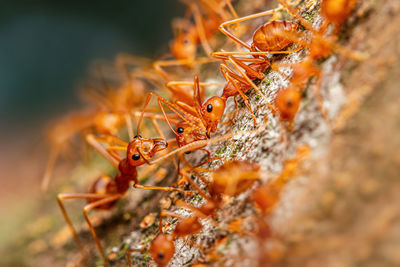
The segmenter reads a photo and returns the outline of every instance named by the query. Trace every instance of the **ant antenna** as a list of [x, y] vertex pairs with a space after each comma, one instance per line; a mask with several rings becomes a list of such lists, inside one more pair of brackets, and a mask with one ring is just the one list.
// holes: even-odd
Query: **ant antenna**
[[138, 121], [137, 128], [137, 135], [135, 136], [139, 137], [139, 133], [140, 125], [142, 121], [144, 114], [145, 111], [147, 106], [148, 105], [151, 98], [151, 94], [150, 93], [147, 97], [146, 101], [144, 106], [140, 117]]

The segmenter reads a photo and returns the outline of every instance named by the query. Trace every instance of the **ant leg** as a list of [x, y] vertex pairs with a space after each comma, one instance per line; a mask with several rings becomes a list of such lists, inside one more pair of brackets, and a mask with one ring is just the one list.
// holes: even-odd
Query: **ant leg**
[[146, 58], [128, 54], [124, 53], [121, 53], [116, 56], [115, 63], [117, 69], [121, 74], [124, 73], [125, 75], [132, 84], [133, 80], [132, 74], [128, 66], [128, 65], [137, 67], [146, 66], [146, 65], [150, 66], [151, 61], [150, 60]]
[[62, 200], [67, 199], [103, 199], [109, 195], [90, 194], [90, 193], [85, 194], [75, 193], [62, 193], [57, 195], [57, 200], [59, 207], [68, 226], [71, 232], [76, 243], [82, 252], [82, 254], [86, 254], [86, 252], [78, 235], [69, 217], [62, 201]]
[[[166, 84], [166, 86], [171, 92], [176, 91], [175, 88], [183, 88], [180, 86], [193, 86], [194, 84], [193, 82], [185, 81], [171, 81]], [[204, 89], [202, 89], [205, 86], [221, 86], [225, 85], [223, 83], [211, 82], [203, 82], [199, 83], [201, 89], [198, 95], [200, 96], [200, 99], [204, 97]], [[191, 96], [188, 97], [184, 97], [180, 96], [179, 99], [180, 101], [185, 103], [191, 105], [195, 104], [196, 100], [196, 98], [186, 92], [187, 91], [183, 89], [186, 93], [187, 94]]]
[[127, 146], [129, 143], [122, 140], [112, 135], [106, 135], [106, 136], [102, 138], [100, 137], [96, 137], [96, 138], [98, 141], [103, 140], [108, 144], [109, 144], [113, 142], [121, 146]]
[[105, 265], [105, 266], [109, 266], [108, 260], [107, 259], [105, 255], [101, 244], [99, 239], [98, 238], [93, 226], [88, 216], [88, 212], [93, 209], [100, 206], [113, 202], [117, 200], [122, 197], [121, 193], [116, 195], [110, 196], [86, 205], [83, 209], [84, 216], [87, 223], [89, 227], [91, 233], [96, 242], [99, 251], [104, 261]]
[[128, 266], [131, 267], [132, 267], [130, 255], [130, 253], [134, 252], [138, 252], [142, 253], [143, 251], [143, 249], [128, 249], [126, 252], [127, 262], [128, 260]]
[[231, 132], [222, 136], [215, 137], [211, 139], [207, 140], [198, 140], [176, 149], [176, 150], [170, 152], [165, 155], [150, 161], [151, 164], [154, 164], [160, 161], [162, 161], [169, 157], [178, 153], [183, 153], [189, 151], [190, 151], [204, 147], [204, 146], [213, 144], [231, 139], [236, 136], [239, 135], [239, 136], [253, 134], [258, 134], [264, 130], [266, 129], [267, 125], [265, 124], [257, 129], [250, 131], [246, 130], [246, 131]]
[[[156, 97], [163, 103], [169, 107], [178, 117], [187, 122], [193, 127], [199, 130], [200, 131], [204, 131], [204, 128], [198, 126], [200, 125], [204, 125], [202, 120], [196, 116], [194, 116], [181, 108], [180, 106], [170, 102], [157, 94], [153, 92], [150, 92], [150, 94]], [[196, 122], [197, 124], [193, 123]]]
[[321, 92], [321, 87], [323, 79], [322, 78], [323, 73], [320, 71], [319, 72], [317, 75], [317, 79], [315, 83], [312, 87], [312, 90], [317, 102], [317, 104], [322, 116], [326, 122], [330, 125], [331, 123], [331, 121], [328, 110], [324, 107], [324, 101]]
[[[260, 51], [256, 52], [252, 51], [248, 52], [224, 52], [226, 51], [218, 52], [213, 52], [210, 56], [214, 58], [227, 60], [230, 57], [228, 56], [242, 55], [263, 56], [269, 55], [272, 54], [289, 54], [294, 53], [299, 51], [303, 48], [303, 44], [305, 44], [304, 46], [309, 46], [309, 44], [300, 40], [294, 39], [299, 42], [301, 46], [298, 47], [292, 50], [278, 51], [266, 51], [262, 52]], [[285, 36], [285, 38], [290, 39], [290, 35], [288, 34], [290, 33], [285, 33]], [[243, 60], [244, 62], [249, 61], [250, 61], [250, 57], [249, 59]], [[277, 36], [280, 33], [276, 33]]]
[[129, 114], [124, 115], [127, 126], [129, 139], [129, 140], [133, 140], [133, 127], [131, 118]]
[[198, 58], [193, 60], [189, 59], [185, 59], [171, 60], [156, 61], [153, 63], [153, 67], [156, 72], [168, 82], [172, 80], [163, 67], [167, 67], [178, 66], [186, 65], [190, 67], [195, 64], [204, 64], [216, 61], [213, 59], [208, 57], [204, 57], [202, 58]]
[[[237, 83], [237, 82], [234, 78], [233, 79], [229, 73], [226, 73], [226, 77], [228, 80], [228, 81], [232, 83], [237, 91], [241, 96], [243, 99], [246, 106], [249, 110], [253, 119], [253, 123], [255, 127], [257, 124], [257, 123], [256, 119], [249, 102], [248, 99], [248, 98], [243, 92]], [[221, 64], [221, 67], [225, 67], [229, 70], [224, 70], [231, 72], [228, 67], [226, 67], [226, 65]]]
[[[194, 82], [186, 81], [171, 81], [166, 84], [167, 88], [168, 86], [170, 87], [178, 85], [185, 86], [193, 86], [194, 84]], [[203, 87], [204, 86], [221, 86], [225, 85], [224, 83], [212, 82], [199, 82], [199, 85]]]
[[[144, 112], [143, 114], [143, 118], [153, 118], [157, 120], [161, 120], [166, 121], [166, 118], [162, 115], [154, 113], [148, 112]], [[173, 123], [174, 124], [179, 122], [176, 115], [169, 113], [171, 114], [166, 114], [171, 123]], [[135, 110], [132, 114], [135, 118], [139, 118], [141, 116], [142, 112], [136, 111]]]
[[277, 11], [281, 10], [283, 8], [277, 8], [271, 10], [243, 17], [227, 21], [223, 23], [219, 26], [219, 30], [225, 35], [232, 39], [234, 41], [251, 51], [251, 47], [246, 43], [241, 40], [226, 29], [225, 30], [225, 26], [231, 25], [234, 24], [238, 24], [241, 22], [251, 19], [273, 14]]
[[192, 3], [188, 6], [190, 6], [192, 13], [193, 11], [193, 15], [195, 22], [196, 30], [197, 30], [200, 41], [201, 44], [203, 48], [207, 55], [210, 55], [212, 51], [212, 50], [208, 41], [206, 35], [203, 22], [201, 16], [199, 9], [197, 5]]
[[102, 147], [98, 141], [97, 141], [95, 136], [92, 134], [88, 134], [86, 137], [86, 141], [97, 151], [105, 158], [118, 170], [119, 161], [112, 157], [103, 146]]
[[115, 60], [117, 66], [122, 67], [126, 65], [130, 65], [139, 67], [151, 64], [151, 60], [147, 58], [129, 54], [125, 53], [118, 53]]
[[175, 213], [165, 210], [163, 210], [160, 212], [160, 216], [166, 216], [175, 218], [180, 219], [186, 219], [186, 217], [184, 217]]
[[134, 184], [133, 186], [134, 188], [150, 190], [168, 191], [173, 191], [180, 192], [180, 193], [192, 195], [193, 193], [194, 192], [188, 191], [187, 191], [177, 188], [172, 187], [168, 187], [150, 186], [142, 185], [138, 184]]
[[261, 91], [250, 79], [236, 63], [232, 58], [231, 56], [229, 59], [229, 60], [235, 68], [239, 71], [242, 76], [243, 77], [245, 78], [249, 85], [250, 85], [263, 97], [270, 109], [273, 114], [275, 114], [276, 111], [274, 107], [271, 105], [266, 97]]
[[44, 175], [42, 181], [41, 188], [43, 192], [47, 191], [51, 178], [54, 167], [56, 161], [60, 150], [59, 146], [52, 146], [49, 157], [46, 167]]

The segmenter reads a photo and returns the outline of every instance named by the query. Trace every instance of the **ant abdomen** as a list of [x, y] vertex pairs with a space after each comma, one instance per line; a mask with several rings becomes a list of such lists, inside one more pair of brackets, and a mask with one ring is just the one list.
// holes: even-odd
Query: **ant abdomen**
[[[293, 43], [292, 39], [285, 37], [285, 33], [292, 34], [297, 32], [298, 28], [298, 24], [294, 22], [291, 22], [283, 20], [274, 20], [263, 25], [255, 31], [253, 38], [253, 47], [255, 47], [261, 51], [279, 51], [284, 49], [288, 46]], [[275, 34], [279, 31], [279, 35]]]

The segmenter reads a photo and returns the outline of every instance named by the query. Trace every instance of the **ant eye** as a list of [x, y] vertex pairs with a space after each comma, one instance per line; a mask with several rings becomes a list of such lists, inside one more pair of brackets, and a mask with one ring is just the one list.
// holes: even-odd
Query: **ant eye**
[[180, 126], [177, 130], [178, 133], [183, 133], [184, 131], [185, 130], [181, 127]]
[[164, 257], [164, 253], [160, 252], [157, 254], [157, 256], [159, 259], [163, 259]]
[[207, 112], [212, 112], [213, 108], [212, 104], [208, 104], [210, 105], [207, 105]]
[[133, 156], [132, 154], [132, 159], [136, 161], [140, 159], [140, 155], [138, 154], [134, 154]]

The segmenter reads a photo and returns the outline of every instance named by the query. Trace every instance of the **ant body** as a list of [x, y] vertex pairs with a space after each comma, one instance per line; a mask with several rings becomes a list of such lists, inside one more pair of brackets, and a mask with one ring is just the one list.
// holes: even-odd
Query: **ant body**
[[[178, 199], [176, 205], [189, 209], [195, 213], [190, 217], [184, 217], [168, 211], [162, 211], [160, 215], [159, 229], [159, 233], [151, 243], [149, 249], [150, 254], [158, 266], [165, 266], [169, 263], [173, 256], [175, 251], [175, 246], [173, 242], [176, 238], [189, 236], [199, 233], [203, 227], [199, 220], [200, 218], [204, 219], [211, 216], [215, 216], [216, 210], [222, 207], [221, 199], [222, 195], [235, 196], [243, 192], [249, 188], [255, 180], [259, 179], [259, 166], [248, 162], [238, 161], [232, 161], [224, 164], [214, 172], [212, 174], [213, 177], [209, 192], [211, 197], [207, 196], [191, 178], [186, 169], [182, 169], [181, 173], [194, 188], [207, 202], [200, 207], [196, 208]], [[161, 216], [168, 216], [178, 218], [178, 222], [175, 227], [174, 231], [170, 234], [164, 234], [162, 230]], [[127, 255], [129, 266], [131, 266], [129, 254], [132, 252], [143, 251], [141, 250], [128, 250]], [[196, 243], [192, 245], [198, 246]]]
[[[222, 23], [219, 27], [220, 31], [238, 44], [249, 50], [249, 52], [214, 52], [211, 56], [215, 58], [224, 60], [225, 64], [221, 64], [221, 70], [225, 78], [228, 82], [224, 88], [222, 99], [223, 100], [230, 96], [234, 96], [236, 101], [236, 97], [239, 93], [245, 101], [246, 106], [250, 111], [253, 118], [254, 124], [256, 124], [256, 120], [248, 101], [248, 97], [242, 93], [253, 88], [261, 95], [266, 102], [273, 113], [276, 110], [271, 106], [266, 97], [252, 81], [257, 78], [264, 79], [264, 73], [271, 64], [266, 55], [273, 54], [287, 54], [295, 52], [301, 49], [301, 47], [294, 50], [282, 51], [294, 42], [285, 37], [286, 33], [294, 33], [298, 31], [298, 24], [293, 22], [277, 20], [269, 22], [259, 27], [254, 33], [251, 46], [244, 42], [224, 28], [229, 25], [242, 22], [251, 19], [273, 14], [282, 8], [279, 8], [267, 11], [228, 21]], [[226, 63], [227, 59], [231, 63], [236, 70], [241, 74], [236, 74]], [[281, 32], [281, 35], [274, 35], [275, 31]], [[240, 57], [249, 55], [252, 57]], [[251, 62], [248, 65], [244, 62]]]
[[[89, 100], [94, 108], [71, 114], [59, 119], [57, 123], [51, 126], [48, 132], [48, 136], [51, 146], [50, 154], [42, 181], [42, 190], [47, 190], [55, 163], [60, 152], [66, 145], [77, 133], [81, 132], [85, 135], [91, 132], [97, 133], [101, 136], [113, 136], [117, 135], [119, 128], [125, 124], [127, 125], [129, 137], [133, 139], [131, 115], [140, 116], [140, 112], [131, 113], [143, 100], [146, 85], [142, 79], [144, 78], [150, 81], [156, 80], [145, 71], [130, 72], [125, 68], [128, 61], [135, 65], [145, 64], [147, 60], [137, 58], [133, 56], [119, 55], [117, 58], [117, 69], [126, 73], [127, 81], [122, 86], [117, 89], [113, 90], [108, 86], [103, 76], [102, 69], [98, 68], [105, 90], [101, 90], [92, 88], [86, 91], [84, 96]], [[151, 114], [144, 114], [145, 117], [150, 117], [160, 119], [164, 119], [164, 117]]]
[[300, 45], [308, 48], [309, 52], [307, 56], [299, 62], [293, 64], [273, 63], [271, 68], [277, 71], [279, 67], [291, 67], [293, 70], [290, 80], [291, 86], [287, 89], [280, 90], [276, 98], [275, 102], [280, 113], [281, 120], [287, 121], [291, 124], [297, 112], [301, 99], [302, 88], [305, 88], [309, 80], [313, 77], [317, 77], [312, 89], [317, 101], [318, 106], [324, 119], [330, 123], [329, 115], [323, 105], [323, 101], [320, 89], [322, 82], [322, 73], [320, 67], [315, 63], [319, 60], [327, 57], [331, 55], [334, 49], [345, 55], [360, 61], [364, 56], [362, 54], [351, 51], [335, 43], [336, 37], [324, 36], [330, 23], [336, 25], [336, 31], [340, 26], [351, 13], [356, 1], [352, 0], [339, 1], [325, 0], [321, 2], [321, 13], [324, 19], [324, 24], [317, 30], [308, 22], [299, 15], [298, 9], [293, 9], [285, 0], [278, 0], [300, 23], [303, 26], [312, 34], [311, 41], [306, 41], [300, 38], [305, 34], [293, 33], [283, 33], [278, 31], [274, 31], [274, 35], [282, 36]]
[[[168, 82], [173, 81], [164, 69], [164, 67], [181, 66], [193, 67], [196, 64], [203, 64], [214, 61], [210, 57], [196, 58], [197, 47], [200, 42], [208, 57], [212, 52], [208, 40], [213, 37], [218, 30], [218, 26], [222, 21], [227, 19], [228, 15], [225, 9], [226, 5], [229, 9], [235, 18], [237, 16], [231, 4], [231, 0], [215, 1], [217, 0], [204, 0], [199, 3], [195, 1], [185, 0], [184, 2], [189, 8], [189, 14], [193, 15], [195, 25], [187, 20], [176, 20], [175, 25], [178, 30], [175, 38], [171, 41], [170, 46], [171, 53], [175, 58], [175, 60], [161, 60], [154, 62], [153, 67], [156, 72]], [[181, 87], [175, 85], [167, 87], [173, 95], [173, 100], [178, 100], [193, 106], [192, 96], [185, 90]], [[204, 97], [204, 92], [201, 92], [201, 96]]]
[[[82, 244], [69, 218], [62, 202], [63, 199], [86, 199], [88, 203], [83, 210], [85, 219], [96, 242], [97, 246], [106, 266], [108, 266], [108, 261], [104, 253], [102, 246], [92, 225], [88, 216], [88, 212], [93, 209], [109, 210], [114, 206], [117, 200], [124, 196], [129, 188], [131, 181], [134, 188], [155, 190], [168, 191], [177, 191], [183, 193], [189, 193], [180, 189], [171, 187], [146, 186], [138, 183], [137, 174], [137, 167], [146, 164], [151, 164], [148, 160], [152, 158], [156, 153], [167, 149], [168, 145], [167, 141], [161, 138], [148, 139], [142, 138], [139, 134], [139, 128], [144, 112], [138, 121], [137, 136], [131, 141], [128, 144], [117, 138], [110, 136], [109, 144], [113, 142], [119, 146], [110, 146], [106, 149], [101, 146], [97, 138], [91, 134], [86, 135], [87, 142], [102, 155], [119, 171], [114, 180], [107, 176], [102, 176], [95, 180], [90, 187], [89, 192], [85, 194], [74, 193], [70, 194], [59, 194], [57, 197], [58, 203], [65, 219], [78, 245], [84, 252]], [[126, 151], [126, 158], [122, 158], [113, 152], [113, 150], [122, 150]]]

